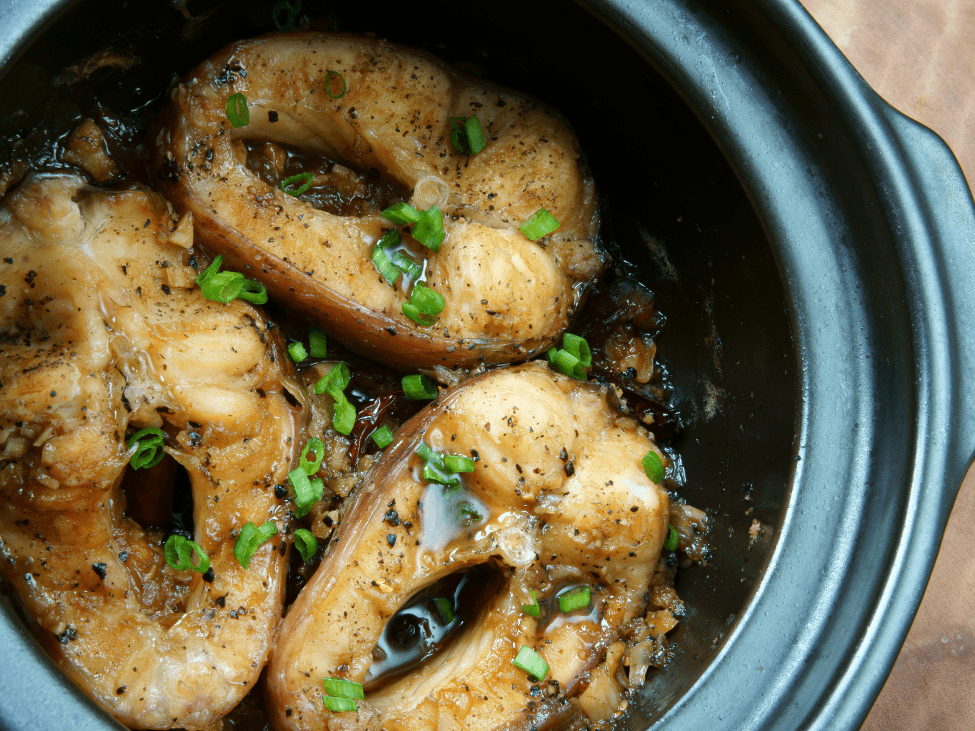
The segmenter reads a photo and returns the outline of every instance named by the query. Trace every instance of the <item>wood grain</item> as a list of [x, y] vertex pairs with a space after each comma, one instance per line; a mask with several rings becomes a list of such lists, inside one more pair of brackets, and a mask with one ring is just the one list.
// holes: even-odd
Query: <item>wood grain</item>
[[[975, 179], [975, 1], [963, 0], [805, 0], [804, 5], [872, 87], [894, 107], [936, 131], [955, 152], [970, 183]], [[955, 503], [934, 571], [915, 621], [889, 678], [860, 731], [972, 731], [975, 727], [975, 533], [971, 529], [975, 516], [975, 469], [970, 470]]]

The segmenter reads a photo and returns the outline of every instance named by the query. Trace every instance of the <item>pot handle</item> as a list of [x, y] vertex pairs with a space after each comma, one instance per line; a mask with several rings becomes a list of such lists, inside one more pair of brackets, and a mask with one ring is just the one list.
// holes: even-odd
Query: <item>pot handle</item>
[[934, 247], [940, 252], [940, 277], [945, 304], [950, 341], [946, 349], [950, 356], [951, 389], [958, 395], [952, 407], [950, 423], [953, 433], [956, 462], [948, 467], [957, 471], [949, 484], [960, 485], [975, 456], [975, 203], [964, 173], [946, 143], [933, 132], [884, 103], [886, 117], [901, 144], [904, 155], [913, 163], [912, 171], [916, 177], [918, 193], [924, 203]]

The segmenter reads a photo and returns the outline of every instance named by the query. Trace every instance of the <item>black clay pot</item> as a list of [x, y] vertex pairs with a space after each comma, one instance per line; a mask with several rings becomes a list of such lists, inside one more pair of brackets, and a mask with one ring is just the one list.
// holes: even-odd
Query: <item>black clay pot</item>
[[[968, 187], [950, 151], [935, 135], [892, 110], [870, 90], [797, 2], [783, 0], [595, 0], [576, 4], [517, 1], [480, 6], [441, 2], [404, 5], [305, 1], [304, 16], [330, 16], [344, 30], [368, 31], [477, 66], [493, 80], [541, 97], [564, 112], [578, 131], [606, 200], [606, 233], [654, 292], [669, 323], [657, 346], [673, 378], [685, 428], [673, 442], [687, 475], [683, 496], [713, 516], [713, 561], [682, 573], [678, 589], [690, 609], [679, 631], [680, 654], [640, 691], [624, 722], [630, 729], [857, 729], [891, 667], [923, 594], [955, 494], [975, 451], [975, 215]], [[0, 131], [10, 151], [40, 149], [99, 101], [108, 108], [153, 111], [170, 82], [226, 42], [272, 30], [269, 2], [110, 3], [0, 0]], [[0, 625], [0, 726], [13, 729], [108, 728], [116, 726], [58, 674], [8, 607]], [[748, 530], [757, 519], [766, 531], [753, 543]]]

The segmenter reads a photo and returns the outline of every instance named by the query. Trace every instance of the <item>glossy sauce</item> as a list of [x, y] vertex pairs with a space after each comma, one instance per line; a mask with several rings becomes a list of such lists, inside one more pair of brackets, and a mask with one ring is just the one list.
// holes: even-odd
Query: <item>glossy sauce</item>
[[[366, 692], [376, 690], [432, 657], [444, 649], [467, 627], [473, 626], [484, 603], [483, 598], [496, 590], [500, 578], [498, 573], [480, 565], [460, 574], [451, 575], [416, 594], [388, 622], [379, 641], [373, 651], [374, 661], [367, 673], [364, 685]], [[445, 598], [450, 602], [450, 611], [438, 607], [438, 599], [442, 605]]]

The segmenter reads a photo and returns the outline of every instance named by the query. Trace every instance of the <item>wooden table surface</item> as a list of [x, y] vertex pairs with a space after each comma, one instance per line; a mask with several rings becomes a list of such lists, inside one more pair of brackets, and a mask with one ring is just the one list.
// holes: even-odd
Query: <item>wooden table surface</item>
[[[891, 105], [937, 132], [955, 152], [970, 184], [975, 180], [975, 0], [802, 0], [807, 9], [871, 86]], [[889, 679], [860, 731], [975, 731], [975, 530], [975, 469], [970, 470], [955, 503], [934, 571], [918, 613]]]

